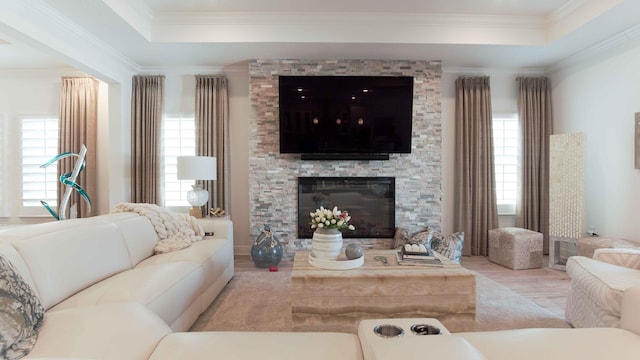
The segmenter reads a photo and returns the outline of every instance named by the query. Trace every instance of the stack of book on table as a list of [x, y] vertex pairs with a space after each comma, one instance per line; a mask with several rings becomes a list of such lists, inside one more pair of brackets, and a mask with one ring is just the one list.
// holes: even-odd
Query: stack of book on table
[[406, 244], [396, 253], [398, 264], [401, 265], [413, 265], [436, 266], [442, 266], [441, 260], [436, 257], [431, 249], [426, 248], [424, 245], [412, 244]]

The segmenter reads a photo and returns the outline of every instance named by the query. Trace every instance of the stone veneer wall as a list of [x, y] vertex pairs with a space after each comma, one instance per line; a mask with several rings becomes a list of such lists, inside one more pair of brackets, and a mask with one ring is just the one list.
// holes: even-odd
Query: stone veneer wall
[[[311, 239], [297, 239], [297, 177], [302, 176], [392, 176], [396, 178], [396, 226], [415, 232], [427, 226], [440, 230], [441, 208], [441, 61], [365, 60], [256, 60], [249, 63], [250, 87], [249, 190], [250, 210], [249, 218], [251, 237], [256, 238], [265, 223], [270, 225], [276, 236], [284, 244], [288, 257], [297, 249], [311, 250]], [[414, 76], [414, 85], [412, 154], [391, 154], [389, 161], [302, 161], [297, 154], [279, 154], [278, 75], [343, 75]], [[345, 242], [356, 242], [375, 248], [389, 248], [393, 239], [346, 239]]]

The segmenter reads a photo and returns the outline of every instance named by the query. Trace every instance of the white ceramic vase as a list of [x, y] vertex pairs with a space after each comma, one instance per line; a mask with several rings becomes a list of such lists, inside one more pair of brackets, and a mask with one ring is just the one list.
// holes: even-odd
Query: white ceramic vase
[[319, 228], [314, 231], [312, 239], [312, 254], [314, 258], [325, 260], [337, 260], [341, 252], [343, 244], [343, 240], [341, 231], [337, 229], [331, 229]]

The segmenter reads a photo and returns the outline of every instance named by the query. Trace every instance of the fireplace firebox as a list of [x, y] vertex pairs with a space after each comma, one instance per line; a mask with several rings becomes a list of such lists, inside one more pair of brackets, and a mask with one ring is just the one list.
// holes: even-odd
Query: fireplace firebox
[[331, 210], [336, 205], [340, 210], [347, 211], [352, 218], [351, 222], [355, 227], [355, 231], [343, 230], [343, 238], [393, 238], [395, 231], [395, 178], [391, 177], [298, 177], [298, 238], [312, 238], [313, 230], [310, 226], [310, 213], [322, 206]]

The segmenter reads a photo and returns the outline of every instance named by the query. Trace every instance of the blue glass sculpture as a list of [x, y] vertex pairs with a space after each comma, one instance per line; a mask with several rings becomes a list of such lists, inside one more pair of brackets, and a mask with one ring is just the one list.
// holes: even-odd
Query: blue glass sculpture
[[52, 216], [58, 220], [63, 220], [67, 219], [67, 207], [71, 194], [72, 190], [76, 190], [89, 206], [89, 213], [91, 210], [91, 202], [90, 198], [84, 189], [80, 185], [75, 182], [78, 175], [85, 167], [85, 158], [87, 150], [86, 146], [83, 144], [79, 153], [77, 154], [70, 152], [59, 154], [40, 166], [41, 168], [45, 168], [59, 160], [72, 156], [78, 157], [75, 163], [73, 170], [60, 176], [60, 182], [66, 186], [65, 192], [58, 208], [58, 213], [49, 206], [46, 201], [41, 201], [42, 205], [47, 209]]

